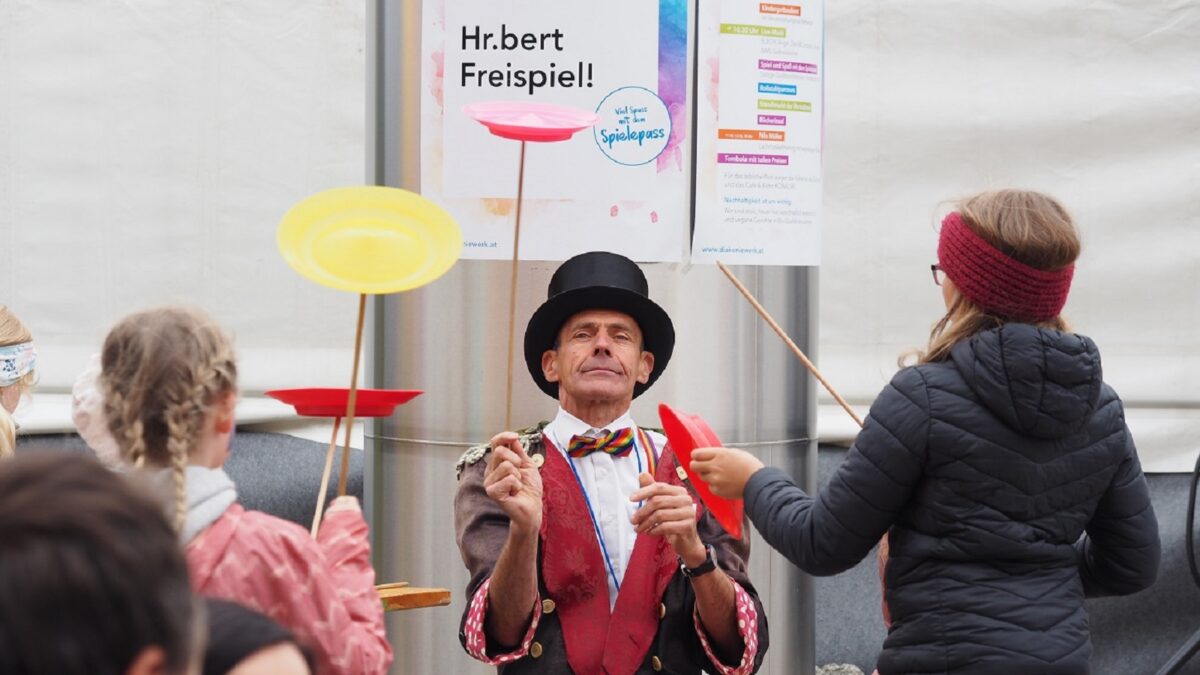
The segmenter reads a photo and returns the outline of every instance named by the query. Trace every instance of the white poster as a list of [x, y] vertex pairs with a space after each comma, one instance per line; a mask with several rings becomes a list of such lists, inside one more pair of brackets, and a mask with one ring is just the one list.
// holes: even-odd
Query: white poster
[[550, 0], [424, 0], [422, 107], [422, 194], [444, 206], [459, 221], [464, 237], [463, 258], [510, 259], [512, 252], [520, 142], [497, 137], [462, 111], [468, 103], [497, 101], [527, 101], [568, 105], [597, 113], [600, 122], [565, 141], [550, 143], [529, 142], [526, 148], [520, 255], [524, 260], [561, 260], [586, 250], [611, 250], [641, 261], [679, 261], [686, 252], [691, 188], [688, 0], [614, 0], [601, 6]]
[[696, 225], [692, 249], [692, 262], [764, 265], [819, 265], [822, 170], [823, 91], [823, 22], [821, 1], [776, 3], [725, 0], [700, 4], [697, 146]]

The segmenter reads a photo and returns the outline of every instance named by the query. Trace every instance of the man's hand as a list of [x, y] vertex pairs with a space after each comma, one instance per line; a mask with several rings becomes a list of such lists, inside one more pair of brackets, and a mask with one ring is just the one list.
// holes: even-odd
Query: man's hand
[[649, 473], [642, 473], [639, 477], [640, 488], [629, 497], [632, 502], [645, 502], [632, 517], [631, 521], [637, 532], [666, 537], [676, 553], [688, 567], [697, 567], [705, 561], [707, 553], [697, 531], [697, 510], [690, 494], [684, 487], [654, 481]]
[[691, 470], [707, 483], [714, 494], [721, 497], [733, 499], [741, 499], [747, 482], [752, 475], [764, 466], [760, 460], [745, 451], [732, 448], [715, 447], [695, 449], [692, 454]]
[[542, 481], [537, 467], [521, 446], [518, 435], [512, 432], [504, 432], [492, 438], [490, 444], [492, 450], [489, 456], [484, 477], [484, 484], [487, 495], [499, 504], [510, 520], [510, 527], [517, 533], [527, 535], [536, 534], [540, 529], [542, 518]]

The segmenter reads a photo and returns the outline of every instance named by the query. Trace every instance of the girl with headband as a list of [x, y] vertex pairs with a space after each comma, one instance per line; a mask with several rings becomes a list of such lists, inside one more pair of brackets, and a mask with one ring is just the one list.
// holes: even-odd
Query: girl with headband
[[17, 425], [12, 416], [23, 395], [32, 385], [35, 379], [36, 351], [33, 345], [32, 336], [21, 320], [5, 306], [0, 304], [0, 459], [14, 455]]
[[1005, 190], [979, 194], [963, 201], [943, 220], [933, 273], [947, 307], [917, 364], [900, 370], [875, 401], [862, 431], [827, 486], [816, 497], [804, 493], [783, 470], [765, 467], [748, 452], [725, 448], [695, 450], [692, 467], [721, 496], [745, 499], [746, 512], [766, 541], [805, 571], [830, 576], [855, 566], [886, 533], [890, 550], [884, 564], [885, 602], [891, 621], [877, 664], [878, 673], [1086, 673], [1091, 649], [1084, 597], [1131, 594], [1151, 586], [1161, 557], [1158, 530], [1147, 487], [1118, 396], [1103, 380], [1099, 351], [1091, 339], [1071, 332], [1061, 315], [1081, 246], [1075, 224], [1057, 200], [1036, 192]]
[[193, 586], [200, 595], [236, 601], [263, 613], [294, 632], [315, 655], [318, 673], [384, 673], [393, 659], [386, 637], [382, 609], [374, 584], [367, 525], [354, 496], [338, 497], [325, 513], [315, 541], [301, 526], [264, 513], [246, 510], [236, 503], [236, 488], [223, 469], [234, 429], [238, 374], [231, 342], [212, 320], [200, 312], [176, 308], [165, 308], [129, 315], [108, 333], [101, 352], [100, 389], [103, 401], [103, 417], [125, 463], [152, 471], [170, 486], [170, 508], [185, 551]]

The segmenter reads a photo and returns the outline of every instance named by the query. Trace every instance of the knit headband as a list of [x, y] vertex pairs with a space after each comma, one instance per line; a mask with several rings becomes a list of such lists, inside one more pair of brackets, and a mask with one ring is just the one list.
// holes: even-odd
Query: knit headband
[[1037, 322], [1057, 317], [1066, 301], [1074, 271], [1074, 264], [1056, 271], [1040, 270], [1020, 262], [997, 250], [968, 227], [959, 213], [953, 212], [943, 218], [938, 247], [938, 258], [940, 267], [966, 297], [987, 312], [1006, 319]]
[[31, 342], [17, 344], [0, 347], [0, 387], [7, 387], [18, 383], [29, 373], [31, 372], [36, 364], [36, 350]]

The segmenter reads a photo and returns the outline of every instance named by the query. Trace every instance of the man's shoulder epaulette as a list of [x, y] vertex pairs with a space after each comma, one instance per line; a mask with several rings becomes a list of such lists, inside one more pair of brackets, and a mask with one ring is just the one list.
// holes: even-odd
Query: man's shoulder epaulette
[[[543, 421], [533, 426], [517, 430], [519, 441], [527, 454], [542, 454], [542, 431], [548, 425], [548, 421]], [[461, 479], [462, 471], [467, 467], [473, 465], [482, 460], [491, 449], [488, 442], [470, 447], [457, 461], [455, 465], [456, 479]]]

